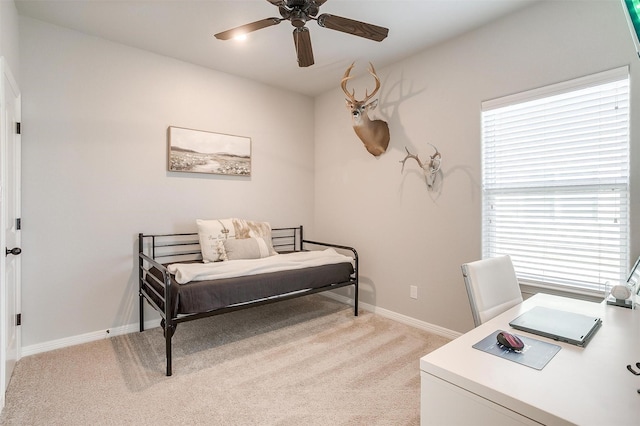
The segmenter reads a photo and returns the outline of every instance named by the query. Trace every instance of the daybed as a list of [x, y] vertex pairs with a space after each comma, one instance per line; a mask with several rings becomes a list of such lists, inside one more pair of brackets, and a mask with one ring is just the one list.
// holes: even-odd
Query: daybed
[[[269, 256], [257, 259], [239, 259], [214, 262], [204, 260], [208, 255], [202, 248], [207, 244], [201, 233], [163, 234], [139, 234], [139, 297], [140, 331], [144, 331], [144, 303], [145, 299], [160, 315], [166, 344], [166, 376], [172, 375], [172, 352], [171, 339], [179, 323], [260, 305], [353, 285], [354, 289], [354, 315], [358, 316], [358, 253], [351, 247], [303, 239], [303, 226], [298, 227], [269, 229]], [[297, 263], [296, 257], [310, 256], [316, 259], [308, 263]], [[333, 260], [324, 262], [325, 254]], [[274, 264], [290, 265], [276, 268]], [[238, 235], [238, 239], [249, 237]]]

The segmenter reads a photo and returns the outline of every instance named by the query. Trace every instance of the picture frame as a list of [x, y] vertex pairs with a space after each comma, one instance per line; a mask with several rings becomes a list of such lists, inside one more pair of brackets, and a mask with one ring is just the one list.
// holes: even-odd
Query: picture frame
[[178, 172], [199, 173], [234, 176], [251, 176], [251, 138], [221, 133], [170, 126], [168, 130], [168, 158], [167, 167], [169, 172]]

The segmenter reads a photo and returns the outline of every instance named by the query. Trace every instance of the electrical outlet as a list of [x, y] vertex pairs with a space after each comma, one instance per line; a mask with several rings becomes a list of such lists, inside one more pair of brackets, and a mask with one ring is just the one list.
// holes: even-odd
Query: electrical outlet
[[417, 299], [418, 297], [417, 290], [417, 286], [410, 286], [410, 297], [413, 299]]

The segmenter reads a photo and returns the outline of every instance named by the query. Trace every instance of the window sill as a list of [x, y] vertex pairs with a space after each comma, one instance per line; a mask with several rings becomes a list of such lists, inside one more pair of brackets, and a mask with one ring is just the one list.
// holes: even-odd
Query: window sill
[[520, 287], [524, 300], [538, 293], [543, 293], [561, 296], [571, 298], [590, 301], [598, 303], [603, 301], [605, 297], [605, 292], [587, 291], [583, 290], [555, 287], [557, 286], [550, 286], [539, 283], [524, 282], [520, 281]]

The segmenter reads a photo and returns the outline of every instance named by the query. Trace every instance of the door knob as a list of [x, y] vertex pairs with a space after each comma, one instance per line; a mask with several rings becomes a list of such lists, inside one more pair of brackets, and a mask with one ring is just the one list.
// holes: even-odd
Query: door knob
[[9, 254], [16, 255], [22, 254], [21, 253], [21, 248], [17, 247], [15, 247], [11, 249], [6, 248], [6, 256], [8, 256]]

